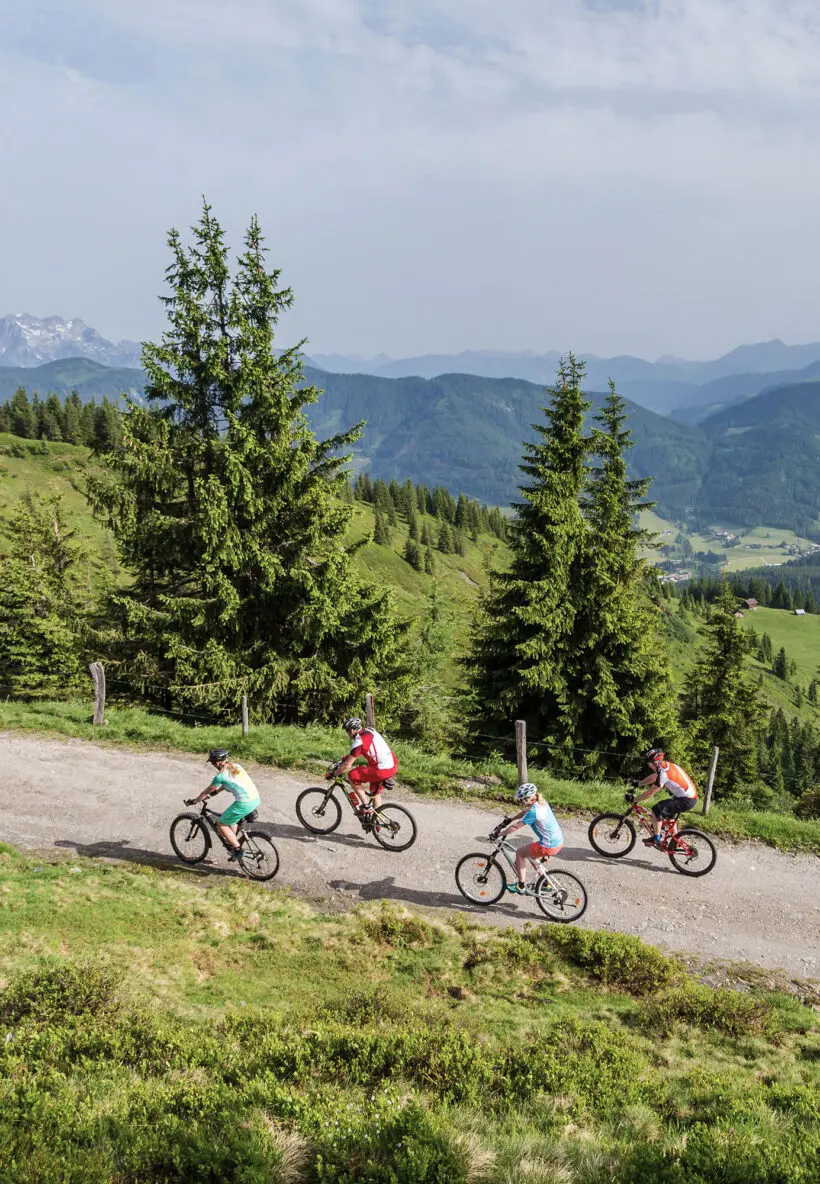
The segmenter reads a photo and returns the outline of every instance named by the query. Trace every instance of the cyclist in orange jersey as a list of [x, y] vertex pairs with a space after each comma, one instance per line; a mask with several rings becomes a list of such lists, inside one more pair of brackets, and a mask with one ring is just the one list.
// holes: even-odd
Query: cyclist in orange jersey
[[682, 813], [694, 808], [698, 800], [697, 789], [693, 780], [682, 768], [665, 759], [665, 753], [660, 748], [652, 748], [646, 755], [646, 760], [652, 771], [647, 777], [634, 783], [638, 787], [648, 787], [647, 791], [634, 799], [640, 802], [652, 797], [659, 789], [666, 789], [671, 796], [658, 802], [652, 807], [654, 836], [643, 840], [645, 846], [659, 846], [661, 841], [660, 834], [662, 823], [665, 819], [676, 818]]

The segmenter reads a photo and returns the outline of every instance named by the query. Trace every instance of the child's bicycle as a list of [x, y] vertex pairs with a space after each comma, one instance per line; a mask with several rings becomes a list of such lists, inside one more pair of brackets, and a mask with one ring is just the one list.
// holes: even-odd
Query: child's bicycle
[[[211, 831], [228, 852], [232, 850], [216, 828], [220, 816], [218, 812], [208, 809], [203, 800], [200, 813], [181, 813], [173, 821], [170, 828], [170, 842], [177, 856], [187, 864], [198, 864], [205, 859], [213, 844]], [[236, 832], [240, 845], [241, 855], [236, 865], [253, 880], [266, 881], [275, 877], [279, 867], [279, 854], [271, 838], [263, 830], [246, 830], [246, 825], [256, 822], [258, 815], [255, 809], [238, 823]], [[186, 806], [195, 804], [194, 800], [185, 799]]]
[[417, 825], [411, 813], [402, 806], [393, 803], [383, 804], [368, 816], [362, 811], [357, 797], [340, 778], [335, 777], [326, 787], [312, 787], [305, 790], [298, 796], [295, 805], [297, 816], [307, 830], [316, 834], [330, 834], [339, 827], [342, 817], [342, 809], [335, 791], [339, 789], [360, 822], [365, 833], [371, 833], [379, 845], [388, 850], [403, 851], [412, 846], [417, 836]]
[[[602, 814], [593, 819], [589, 827], [588, 836], [592, 847], [600, 854], [610, 858], [623, 858], [635, 847], [637, 835], [635, 824], [630, 816], [634, 816], [649, 836], [653, 835], [652, 812], [640, 803], [633, 801], [630, 793], [624, 798], [630, 807], [622, 814], [610, 813]], [[674, 867], [683, 874], [695, 877], [704, 875], [711, 871], [716, 862], [717, 852], [710, 837], [695, 828], [677, 829], [677, 819], [663, 819], [660, 844], [656, 848], [667, 855]]]
[[[499, 832], [508, 823], [507, 819], [490, 832], [489, 840], [496, 844], [490, 853], [472, 853], [463, 857], [456, 866], [455, 875], [456, 883], [462, 895], [472, 903], [488, 907], [496, 902], [506, 893], [508, 882], [506, 872], [497, 857], [502, 854], [513, 871], [515, 848], [508, 840], [499, 837]], [[547, 869], [547, 858], [535, 861], [540, 873], [535, 883], [527, 886], [523, 894], [534, 898], [539, 908], [548, 919], [563, 923], [577, 921], [585, 912], [588, 901], [586, 889], [576, 876], [562, 869]]]

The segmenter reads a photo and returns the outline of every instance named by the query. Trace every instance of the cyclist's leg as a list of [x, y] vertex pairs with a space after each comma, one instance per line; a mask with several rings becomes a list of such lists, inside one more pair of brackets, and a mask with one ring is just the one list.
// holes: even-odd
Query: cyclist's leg
[[396, 766], [391, 770], [378, 770], [378, 780], [367, 786], [367, 790], [368, 804], [375, 809], [379, 809], [382, 804], [382, 792], [385, 787], [390, 788], [394, 787], [393, 777], [397, 771]]
[[[651, 810], [652, 816], [653, 838], [656, 843], [660, 841], [661, 829], [664, 821], [668, 819], [675, 819], [680, 811], [677, 799], [671, 796], [659, 802], [654, 805]], [[646, 840], [647, 843], [651, 840]]]
[[227, 844], [234, 851], [239, 851], [240, 845], [237, 836], [237, 826], [241, 820], [259, 806], [259, 800], [255, 802], [247, 803], [234, 801], [221, 815], [216, 828]]
[[[366, 810], [371, 810], [371, 796], [374, 790], [378, 795], [381, 781], [383, 778], [383, 772], [377, 769], [367, 765], [357, 766], [350, 770], [348, 779], [362, 807]], [[380, 804], [380, 798], [376, 805]]]

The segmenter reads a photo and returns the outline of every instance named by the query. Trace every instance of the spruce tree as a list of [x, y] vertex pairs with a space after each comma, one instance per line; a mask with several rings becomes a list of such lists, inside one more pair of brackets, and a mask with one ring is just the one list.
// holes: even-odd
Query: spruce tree
[[88, 610], [88, 573], [84, 549], [76, 543], [76, 532], [69, 527], [60, 497], [52, 492], [39, 497], [26, 492], [17, 504], [8, 529], [10, 540], [9, 552], [0, 562], [0, 682], [23, 694], [64, 694], [86, 684], [83, 650]]
[[381, 512], [377, 510], [375, 517], [375, 524], [373, 538], [373, 542], [378, 545], [389, 545], [390, 541], [390, 532], [383, 516]]
[[422, 571], [424, 566], [422, 552], [418, 542], [409, 536], [404, 551], [404, 558], [415, 570]]
[[571, 648], [575, 617], [572, 583], [585, 542], [585, 525], [579, 501], [586, 482], [589, 443], [584, 433], [584, 418], [590, 404], [580, 390], [585, 367], [571, 355], [561, 363], [556, 384], [550, 391], [543, 422], [535, 425], [538, 441], [525, 444], [521, 469], [526, 478], [510, 540], [512, 558], [509, 570], [494, 574], [466, 663], [471, 679], [474, 727], [481, 732], [509, 736], [513, 719], [525, 719], [531, 739], [562, 745], [573, 742], [573, 707], [567, 674], [575, 656]]
[[19, 387], [12, 397], [10, 405], [10, 429], [13, 434], [23, 438], [35, 438], [37, 434], [37, 425], [36, 418], [25, 388]]
[[116, 600], [122, 613], [124, 661], [167, 687], [172, 701], [234, 710], [243, 691], [262, 718], [275, 718], [296, 703], [300, 716], [333, 718], [360, 702], [366, 690], [377, 690], [387, 712], [403, 692], [403, 631], [385, 594], [356, 577], [344, 539], [352, 512], [339, 496], [346, 479], [344, 450], [359, 436], [358, 428], [319, 442], [310, 430], [303, 408], [320, 397], [317, 388], [301, 388], [301, 344], [276, 354], [273, 329], [294, 298], [276, 270], [269, 271], [258, 222], [252, 219], [233, 276], [222, 229], [206, 203], [189, 247], [171, 230], [166, 331], [160, 343], [143, 346], [147, 407], [132, 403], [122, 421], [122, 443], [101, 454], [107, 475], [89, 482], [94, 507], [114, 532], [123, 562], [134, 581]]
[[775, 655], [772, 668], [775, 675], [785, 681], [788, 677], [788, 661], [784, 646], [781, 647]]
[[703, 653], [690, 677], [683, 705], [683, 716], [688, 726], [694, 753], [696, 776], [705, 774], [714, 744], [720, 748], [720, 788], [730, 792], [745, 783], [753, 782], [757, 774], [758, 739], [765, 726], [765, 717], [755, 685], [744, 674], [746, 642], [735, 614], [737, 601], [725, 578], [715, 604]]
[[610, 391], [596, 419], [591, 444], [596, 460], [589, 477], [583, 503], [586, 526], [585, 542], [570, 591], [576, 605], [571, 645], [574, 655], [566, 676], [569, 692], [566, 708], [574, 743], [582, 749], [606, 751], [609, 755], [597, 757], [591, 751], [585, 762], [591, 771], [616, 771], [627, 757], [655, 745], [670, 747], [676, 734], [676, 712], [664, 643], [660, 633], [658, 611], [650, 595], [658, 586], [639, 550], [648, 540], [648, 533], [635, 525], [637, 512], [652, 506], [646, 499], [650, 479], [629, 480], [626, 457], [633, 441], [626, 422], [625, 403], [610, 382]]

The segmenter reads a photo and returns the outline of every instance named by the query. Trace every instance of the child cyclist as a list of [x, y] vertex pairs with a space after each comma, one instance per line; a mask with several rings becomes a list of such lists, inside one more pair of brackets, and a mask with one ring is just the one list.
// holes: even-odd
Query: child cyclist
[[546, 856], [557, 855], [564, 843], [563, 833], [547, 801], [534, 784], [527, 782], [519, 785], [514, 799], [523, 807], [513, 818], [505, 820], [498, 835], [507, 836], [528, 824], [537, 837], [534, 842], [520, 846], [515, 854], [515, 866], [518, 883], [507, 885], [510, 893], [525, 893], [526, 887], [527, 861], [534, 862]]
[[208, 761], [216, 771], [209, 786], [195, 799], [190, 799], [187, 804], [196, 804], [214, 795], [224, 789], [233, 795], [234, 800], [221, 815], [217, 827], [219, 832], [231, 849], [229, 860], [234, 861], [241, 859], [242, 852], [236, 833], [237, 824], [249, 814], [259, 807], [261, 803], [258, 791], [252, 779], [241, 766], [230, 761], [228, 751], [224, 749], [214, 749], [209, 754]]

